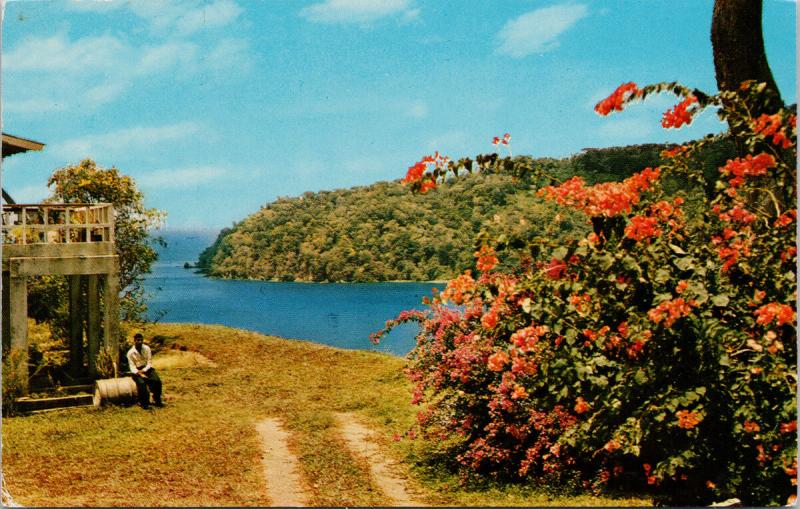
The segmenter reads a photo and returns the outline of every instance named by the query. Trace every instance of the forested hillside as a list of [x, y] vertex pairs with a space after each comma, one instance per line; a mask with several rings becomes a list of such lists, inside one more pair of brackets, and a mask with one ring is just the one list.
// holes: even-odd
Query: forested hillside
[[[379, 182], [369, 186], [314, 193], [308, 192], [299, 197], [278, 199], [230, 228], [223, 229], [214, 244], [201, 254], [198, 265], [211, 276], [229, 278], [295, 281], [372, 281], [449, 279], [473, 266], [476, 238], [481, 230], [519, 242], [538, 236], [559, 236], [583, 233], [588, 227], [582, 219], [564, 214], [563, 208], [555, 223], [556, 207], [535, 196], [528, 177], [516, 178], [507, 173], [484, 173], [465, 174], [424, 195], [411, 194], [398, 182]], [[660, 164], [660, 152], [667, 146], [651, 144], [603, 149], [587, 149], [571, 158], [528, 160], [561, 180], [579, 174], [589, 183], [623, 179], [642, 168]], [[707, 156], [709, 173], [714, 171], [731, 153], [731, 143], [724, 141], [716, 144]]]

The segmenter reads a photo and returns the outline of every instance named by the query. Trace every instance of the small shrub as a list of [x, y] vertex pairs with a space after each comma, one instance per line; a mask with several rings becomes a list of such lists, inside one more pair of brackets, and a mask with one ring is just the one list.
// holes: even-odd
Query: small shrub
[[20, 349], [11, 349], [4, 357], [2, 365], [2, 415], [9, 416], [16, 414], [16, 399], [22, 396], [28, 380], [27, 365], [27, 352]]

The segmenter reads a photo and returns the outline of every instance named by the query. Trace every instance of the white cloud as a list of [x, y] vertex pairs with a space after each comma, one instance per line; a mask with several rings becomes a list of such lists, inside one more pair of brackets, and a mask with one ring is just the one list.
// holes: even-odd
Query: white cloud
[[219, 40], [216, 46], [204, 56], [204, 60], [209, 69], [216, 70], [221, 70], [235, 68], [238, 73], [246, 72], [252, 65], [252, 60], [250, 57], [250, 48], [246, 41], [239, 39], [230, 38]]
[[407, 116], [413, 118], [422, 119], [428, 117], [429, 109], [426, 103], [421, 101], [416, 101], [411, 103], [405, 112]]
[[201, 130], [200, 126], [193, 122], [183, 122], [175, 124], [162, 126], [142, 126], [126, 128], [106, 133], [86, 136], [52, 143], [49, 148], [50, 153], [66, 160], [74, 161], [90, 156], [98, 160], [115, 159], [134, 150], [140, 150], [144, 147], [152, 147], [158, 144], [179, 141], [200, 134]]
[[177, 2], [173, 0], [73, 0], [67, 4], [74, 11], [102, 13], [122, 8], [126, 8], [135, 15], [149, 23], [151, 29], [156, 32], [165, 32], [184, 36], [203, 30], [220, 28], [235, 22], [244, 10], [233, 0], [216, 0], [210, 3], [202, 0], [193, 0]]
[[24, 71], [73, 72], [78, 69], [106, 70], [112, 68], [128, 49], [121, 41], [111, 35], [90, 36], [71, 43], [63, 33], [44, 38], [28, 38], [3, 55], [3, 64], [6, 71]]
[[188, 11], [178, 18], [176, 22], [176, 27], [179, 32], [185, 34], [193, 33], [202, 29], [220, 28], [228, 25], [234, 22], [243, 11], [237, 4], [229, 0], [218, 0], [210, 4], [197, 8]]
[[419, 17], [419, 9], [412, 8], [412, 0], [325, 0], [304, 8], [300, 11], [300, 15], [312, 22], [330, 24], [343, 23], [367, 24], [386, 17], [400, 15], [403, 22], [408, 22]]
[[200, 166], [198, 167], [191, 167], [159, 170], [153, 171], [139, 176], [135, 179], [138, 185], [144, 189], [177, 189], [181, 188], [194, 187], [223, 177], [227, 172], [221, 168], [210, 166]]
[[468, 139], [466, 133], [462, 131], [449, 131], [430, 139], [427, 145], [427, 150], [431, 152], [438, 151], [444, 154], [455, 154], [464, 153], [468, 147]]
[[35, 113], [78, 107], [89, 109], [111, 102], [123, 96], [126, 91], [157, 73], [168, 73], [179, 79], [208, 71], [217, 72], [233, 68], [240, 74], [250, 67], [249, 47], [244, 41], [228, 38], [214, 41], [206, 48], [183, 39], [170, 39], [156, 44], [137, 46], [120, 37], [107, 34], [70, 40], [64, 32], [47, 37], [26, 39], [3, 54], [4, 71], [9, 76], [25, 82], [27, 86], [10, 89], [4, 105], [8, 111]]
[[656, 131], [657, 123], [651, 118], [638, 117], [632, 118], [618, 117], [612, 118], [604, 119], [598, 130], [601, 135], [606, 139], [611, 140], [618, 140], [627, 143], [639, 142], [652, 139]]
[[521, 58], [534, 53], [543, 53], [558, 47], [558, 37], [581, 19], [587, 16], [588, 8], [580, 3], [572, 5], [559, 5], [542, 8], [526, 13], [513, 20], [508, 21], [499, 32], [498, 37], [500, 41], [499, 53], [509, 55], [514, 58]]

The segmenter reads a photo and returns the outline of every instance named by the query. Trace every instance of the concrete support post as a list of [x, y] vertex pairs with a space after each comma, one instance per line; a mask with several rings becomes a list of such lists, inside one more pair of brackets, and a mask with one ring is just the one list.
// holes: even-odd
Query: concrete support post
[[27, 395], [28, 389], [28, 366], [27, 307], [27, 280], [25, 276], [12, 276], [10, 279], [9, 291], [10, 327], [11, 349], [21, 351], [24, 361], [20, 363], [19, 370], [19, 374], [20, 378], [23, 382], [23, 393]]
[[119, 318], [120, 302], [119, 295], [120, 289], [119, 276], [117, 272], [108, 273], [103, 279], [104, 321], [104, 345], [109, 348], [112, 357], [117, 363], [119, 358], [119, 339], [120, 329]]
[[83, 371], [83, 328], [81, 298], [81, 275], [68, 275], [69, 295], [69, 344], [70, 348], [69, 361], [69, 369], [73, 374], [78, 375]]
[[2, 274], [2, 344], [3, 352], [8, 352], [11, 345], [10, 322], [10, 277], [8, 272], [4, 271]]
[[88, 316], [87, 331], [88, 353], [88, 371], [91, 378], [97, 377], [97, 356], [99, 351], [101, 314], [100, 313], [99, 278], [97, 274], [86, 275], [87, 283], [87, 294]]

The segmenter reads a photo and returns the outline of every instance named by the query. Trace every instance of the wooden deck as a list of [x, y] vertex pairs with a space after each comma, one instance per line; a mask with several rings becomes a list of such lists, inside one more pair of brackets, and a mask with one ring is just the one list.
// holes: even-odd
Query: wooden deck
[[99, 348], [102, 328], [102, 342], [114, 352], [118, 352], [119, 320], [119, 262], [115, 247], [114, 230], [114, 212], [112, 204], [71, 204], [42, 203], [38, 204], [3, 204], [0, 237], [2, 241], [3, 312], [2, 321], [3, 348], [27, 349], [27, 280], [30, 276], [53, 275], [67, 276], [70, 288], [70, 322], [71, 366], [79, 370], [83, 355], [82, 308], [86, 307], [88, 314], [87, 337], [89, 349], [89, 375], [95, 375], [95, 361]]

